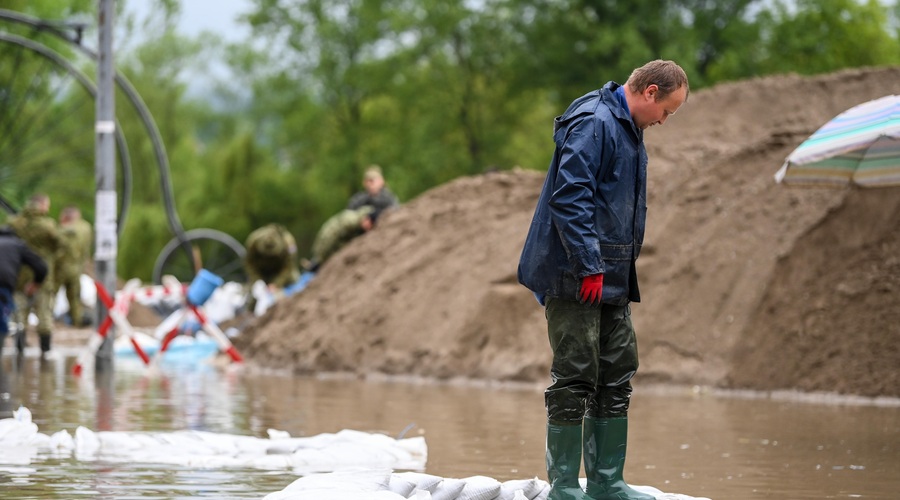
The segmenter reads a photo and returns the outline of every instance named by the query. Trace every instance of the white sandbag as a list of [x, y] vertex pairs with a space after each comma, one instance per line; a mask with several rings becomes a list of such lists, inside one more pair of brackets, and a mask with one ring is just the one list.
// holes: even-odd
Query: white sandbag
[[74, 440], [67, 430], [61, 430], [50, 436], [50, 447], [55, 450], [70, 452], [75, 448]]
[[287, 439], [291, 439], [290, 433], [286, 431], [282, 430], [275, 429], [269, 428], [266, 432], [270, 440]]
[[451, 478], [446, 478], [431, 492], [432, 500], [456, 500], [465, 487], [465, 482], [459, 479]]
[[364, 492], [357, 492], [350, 490], [327, 488], [310, 490], [288, 491], [283, 490], [266, 495], [262, 500], [406, 500], [405, 498], [395, 493], [388, 491]]
[[458, 495], [457, 500], [494, 500], [499, 496], [501, 489], [501, 483], [493, 478], [482, 476], [471, 476], [473, 477], [464, 478], [465, 486], [462, 492]]
[[388, 489], [390, 478], [392, 473], [390, 469], [354, 469], [327, 473], [313, 474], [299, 478], [284, 489], [289, 490], [312, 489], [326, 487], [348, 489], [355, 491], [367, 492], [380, 491]]
[[266, 496], [265, 500], [298, 500], [303, 499], [316, 500], [339, 499], [366, 499], [401, 500], [405, 498], [388, 490], [391, 474], [390, 469], [376, 469], [372, 470], [351, 470], [317, 474], [313, 474], [299, 478], [282, 490]]
[[76, 457], [82, 460], [87, 459], [95, 458], [100, 448], [100, 441], [95, 432], [82, 426], [76, 427], [75, 436], [75, 451]]
[[630, 485], [635, 490], [650, 495], [654, 496], [656, 500], [710, 500], [709, 498], [701, 497], [691, 497], [686, 495], [670, 493], [666, 493], [656, 488], [649, 486], [640, 486]]
[[32, 442], [35, 437], [38, 433], [38, 426], [29, 421], [25, 422], [19, 421], [12, 419], [5, 419], [0, 422], [0, 439], [6, 446], [23, 445], [27, 445]]
[[544, 487], [541, 491], [535, 498], [534, 500], [547, 500], [551, 487], [549, 483], [545, 483]]
[[393, 474], [416, 485], [415, 486], [415, 490], [419, 490], [431, 492], [434, 491], [444, 478], [438, 476], [416, 472], [402, 472]]
[[513, 500], [517, 497], [517, 492], [521, 491], [521, 496], [523, 496], [528, 500], [535, 500], [545, 488], [550, 488], [547, 482], [535, 477], [535, 478], [524, 480], [510, 480], [501, 484], [501, 490], [497, 500]]
[[397, 474], [392, 474], [389, 483], [389, 490], [405, 498], [409, 498], [416, 490], [416, 484], [404, 478]]

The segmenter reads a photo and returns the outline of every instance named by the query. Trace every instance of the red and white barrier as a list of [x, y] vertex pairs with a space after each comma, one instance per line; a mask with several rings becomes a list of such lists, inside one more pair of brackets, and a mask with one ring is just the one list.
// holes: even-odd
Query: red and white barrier
[[134, 279], [127, 282], [121, 291], [117, 293], [115, 302], [101, 282], [95, 281], [98, 297], [108, 309], [108, 313], [94, 334], [90, 337], [87, 345], [79, 355], [73, 369], [74, 375], [80, 375], [83, 370], [83, 366], [94, 357], [108, 334], [109, 328], [114, 324], [128, 337], [136, 352], [146, 364], [150, 364], [150, 359], [136, 340], [133, 328], [127, 319], [128, 310], [136, 292], [140, 287], [140, 280]]
[[187, 289], [176, 280], [175, 283], [170, 282], [162, 285], [146, 286], [138, 289], [134, 295], [134, 301], [142, 305], [148, 306], [157, 304], [162, 301], [177, 302], [183, 302], [185, 295]]
[[143, 305], [153, 305], [163, 301], [181, 304], [181, 308], [166, 320], [166, 326], [173, 325], [162, 340], [160, 348], [154, 359], [161, 357], [174, 339], [179, 333], [184, 322], [192, 315], [197, 319], [202, 329], [216, 341], [221, 352], [225, 353], [236, 363], [243, 362], [243, 358], [228, 338], [215, 323], [208, 320], [207, 316], [200, 306], [191, 303], [187, 298], [187, 288], [172, 276], [163, 276], [163, 285], [140, 287], [140, 280], [132, 279], [116, 294], [115, 302], [101, 283], [95, 281], [98, 297], [107, 307], [108, 315], [89, 339], [87, 344], [80, 354], [73, 370], [76, 375], [81, 375], [84, 365], [93, 359], [106, 337], [110, 328], [113, 324], [128, 337], [136, 352], [146, 365], [151, 365], [151, 360], [137, 341], [134, 329], [127, 319], [128, 312], [131, 302], [137, 302]]

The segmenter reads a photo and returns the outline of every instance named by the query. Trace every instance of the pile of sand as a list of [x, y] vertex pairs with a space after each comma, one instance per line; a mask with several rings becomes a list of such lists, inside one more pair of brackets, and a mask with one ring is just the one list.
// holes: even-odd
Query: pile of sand
[[[649, 206], [646, 245], [638, 264], [643, 302], [632, 307], [641, 353], [641, 369], [636, 380], [767, 389], [786, 388], [868, 395], [900, 395], [900, 189], [797, 188], [774, 184], [772, 175], [795, 147], [825, 122], [850, 106], [889, 94], [900, 94], [900, 67], [848, 71], [810, 78], [788, 75], [726, 84], [693, 93], [688, 103], [664, 127], [651, 128], [646, 136], [650, 157]], [[517, 261], [544, 176], [539, 172], [514, 170], [458, 179], [427, 192], [382, 218], [377, 229], [355, 240], [330, 260], [307, 290], [280, 303], [243, 332], [236, 343], [246, 357], [262, 365], [291, 368], [299, 372], [340, 371], [541, 382], [548, 380], [550, 357], [542, 308], [516, 279]], [[553, 145], [547, 137], [548, 159]]]

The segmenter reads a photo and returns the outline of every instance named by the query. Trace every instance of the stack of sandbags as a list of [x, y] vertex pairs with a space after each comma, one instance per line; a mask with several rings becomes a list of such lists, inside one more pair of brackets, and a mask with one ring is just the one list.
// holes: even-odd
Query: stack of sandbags
[[[537, 478], [525, 480], [511, 480], [502, 483], [490, 477], [474, 476], [462, 479], [447, 478], [416, 472], [396, 472], [378, 469], [374, 470], [346, 470], [310, 475], [298, 479], [282, 490], [265, 496], [264, 500], [479, 500], [547, 500], [551, 485]], [[631, 486], [636, 490], [653, 496], [658, 500], [710, 500], [705, 498], [696, 498], [678, 494], [665, 493], [655, 488], [647, 486]], [[582, 478], [582, 488], [586, 481]]]
[[269, 439], [201, 431], [143, 432], [93, 431], [81, 426], [76, 429], [74, 439], [65, 429], [51, 436], [40, 433], [27, 408], [23, 407], [14, 412], [14, 418], [0, 420], [0, 463], [24, 465], [43, 457], [66, 457], [74, 455], [76, 459], [88, 461], [102, 460], [110, 462], [153, 463], [208, 468], [236, 468], [245, 467], [269, 470], [288, 469], [300, 474], [331, 471], [349, 467], [387, 468], [423, 470], [427, 461], [427, 446], [423, 437], [397, 439], [381, 434], [347, 430], [294, 439], [287, 432], [269, 429]]
[[263, 500], [344, 500], [348, 499], [363, 500], [545, 500], [549, 491], [549, 484], [536, 478], [528, 480], [515, 480], [502, 483], [489, 477], [475, 476], [463, 479], [446, 478], [417, 472], [395, 472], [379, 468], [378, 470], [346, 470], [306, 476], [296, 480], [283, 490], [267, 495]]

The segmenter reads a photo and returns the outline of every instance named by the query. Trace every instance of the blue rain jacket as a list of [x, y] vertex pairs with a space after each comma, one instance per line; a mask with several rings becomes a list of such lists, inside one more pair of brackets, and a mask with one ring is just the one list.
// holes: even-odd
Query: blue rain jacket
[[629, 113], [615, 95], [618, 84], [610, 81], [602, 89], [591, 92], [574, 101], [562, 116], [555, 118], [554, 131], [555, 149], [518, 265], [518, 280], [540, 298], [553, 297], [578, 300], [582, 277], [604, 273], [602, 302], [617, 305], [640, 301], [635, 262], [640, 253], [646, 223], [646, 186], [648, 157], [643, 142], [643, 132], [634, 125]]

